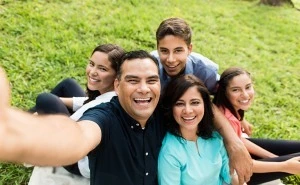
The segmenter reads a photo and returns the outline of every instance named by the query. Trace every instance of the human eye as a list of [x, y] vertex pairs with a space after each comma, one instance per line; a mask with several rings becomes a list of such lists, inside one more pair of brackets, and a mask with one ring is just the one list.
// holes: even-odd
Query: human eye
[[193, 101], [192, 100], [191, 105], [192, 105], [196, 106], [200, 104], [201, 104], [201, 102], [197, 100]]
[[176, 107], [180, 107], [184, 106], [184, 103], [180, 101], [176, 102], [175, 105]]
[[238, 92], [240, 90], [236, 88], [234, 88], [230, 91], [234, 92]]
[[154, 84], [158, 82], [158, 78], [152, 78], [148, 80], [149, 85], [150, 84]]
[[177, 49], [176, 48], [175, 53], [180, 53], [184, 50], [181, 48]]
[[90, 60], [89, 59], [88, 64], [89, 66], [93, 67], [94, 66], [94, 62]]
[[246, 88], [247, 90], [252, 89], [252, 85], [250, 84], [246, 86]]
[[169, 53], [168, 52], [168, 50], [166, 49], [160, 49], [160, 53], [165, 54]]
[[101, 66], [99, 66], [98, 69], [103, 72], [106, 72], [107, 70], [107, 69]]
[[127, 82], [129, 82], [131, 84], [137, 84], [138, 82], [138, 80], [136, 79], [128, 79]]

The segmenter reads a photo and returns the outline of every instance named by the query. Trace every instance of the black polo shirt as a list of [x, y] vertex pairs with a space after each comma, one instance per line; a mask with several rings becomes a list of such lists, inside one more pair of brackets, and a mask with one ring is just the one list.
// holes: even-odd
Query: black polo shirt
[[110, 102], [101, 104], [86, 111], [80, 120], [90, 120], [95, 122], [100, 126], [102, 133], [102, 138], [101, 142], [89, 155], [89, 160], [91, 175], [91, 185], [157, 185], [157, 168], [158, 156], [162, 141], [166, 131], [163, 123], [161, 111], [156, 110], [146, 123], [146, 127], [142, 129], [139, 123], [128, 115], [121, 106], [119, 102], [118, 97], [114, 97]]

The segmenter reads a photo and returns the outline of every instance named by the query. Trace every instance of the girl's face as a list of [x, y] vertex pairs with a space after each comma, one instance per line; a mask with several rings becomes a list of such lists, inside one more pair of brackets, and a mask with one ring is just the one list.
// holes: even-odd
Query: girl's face
[[254, 92], [252, 81], [248, 74], [241, 74], [239, 75], [234, 77], [230, 80], [228, 85], [226, 89], [226, 95], [229, 101], [233, 106], [236, 111], [240, 110], [239, 109], [243, 110], [247, 110], [251, 105], [254, 98], [255, 90]]
[[113, 84], [116, 77], [116, 71], [111, 67], [111, 63], [108, 59], [108, 55], [106, 53], [95, 51], [89, 60], [89, 62], [86, 68], [87, 83], [87, 87], [91, 90], [98, 90], [101, 94], [114, 90], [114, 86]]
[[197, 132], [198, 125], [202, 119], [204, 114], [204, 103], [201, 95], [198, 91], [196, 86], [193, 86], [188, 89], [177, 101], [173, 107], [173, 115], [176, 121], [179, 125], [180, 126], [180, 130], [183, 136], [184, 137], [191, 134], [196, 134]]

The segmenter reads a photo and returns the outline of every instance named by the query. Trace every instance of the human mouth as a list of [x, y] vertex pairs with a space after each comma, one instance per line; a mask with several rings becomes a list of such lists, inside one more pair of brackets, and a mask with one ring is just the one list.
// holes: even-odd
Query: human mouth
[[134, 101], [139, 104], [141, 104], [150, 103], [152, 99], [153, 98], [148, 97], [150, 98], [135, 98]]
[[96, 78], [89, 77], [89, 81], [92, 82], [100, 82], [100, 80], [98, 79], [94, 79]]
[[182, 117], [183, 121], [187, 123], [189, 123], [193, 121], [196, 117], [197, 116], [192, 116], [194, 117]]
[[249, 103], [250, 99], [246, 99], [248, 100], [240, 100], [239, 102], [243, 104], [245, 104]]
[[166, 65], [166, 69], [169, 71], [175, 71], [179, 65], [179, 64], [175, 65]]

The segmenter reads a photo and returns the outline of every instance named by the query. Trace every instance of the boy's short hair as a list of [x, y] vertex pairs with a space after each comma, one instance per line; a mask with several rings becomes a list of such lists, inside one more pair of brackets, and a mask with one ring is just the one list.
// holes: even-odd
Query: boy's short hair
[[192, 44], [191, 43], [192, 31], [190, 27], [185, 20], [184, 20], [180, 18], [169, 18], [163, 21], [162, 21], [158, 28], [156, 32], [156, 36], [157, 44], [158, 45], [160, 40], [164, 38], [165, 36], [170, 35], [176, 36], [181, 38], [184, 39], [185, 43], [188, 45]]

